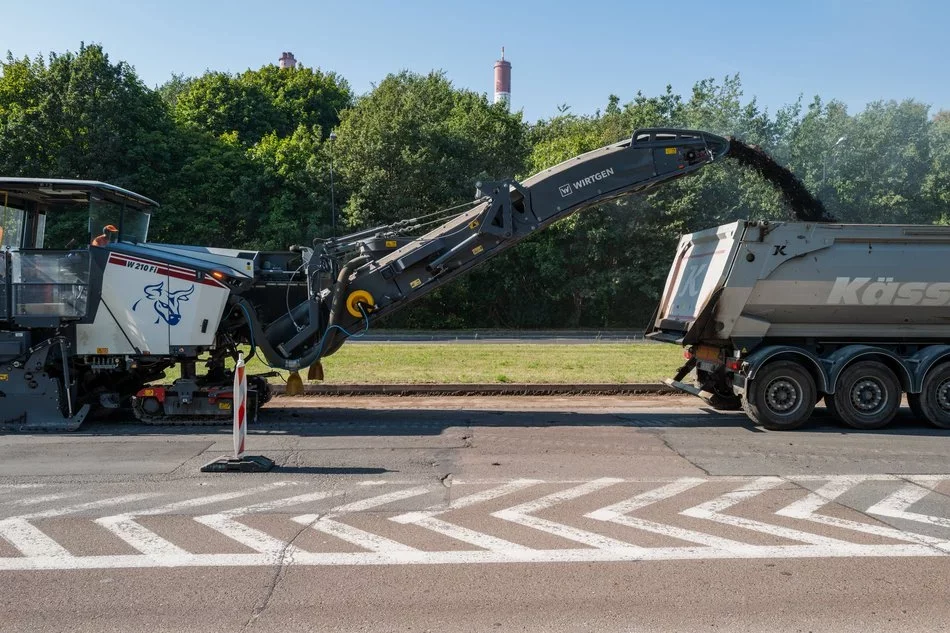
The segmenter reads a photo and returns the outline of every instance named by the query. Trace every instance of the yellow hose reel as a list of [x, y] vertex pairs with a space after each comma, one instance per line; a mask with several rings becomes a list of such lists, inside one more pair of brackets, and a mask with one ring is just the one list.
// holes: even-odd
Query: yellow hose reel
[[355, 290], [346, 298], [346, 308], [349, 314], [356, 318], [364, 316], [360, 309], [362, 303], [367, 314], [371, 312], [375, 303], [373, 296], [365, 290]]

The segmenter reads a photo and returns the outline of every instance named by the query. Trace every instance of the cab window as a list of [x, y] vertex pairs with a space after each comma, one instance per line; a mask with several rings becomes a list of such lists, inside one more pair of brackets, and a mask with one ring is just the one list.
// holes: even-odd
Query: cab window
[[0, 248], [19, 248], [21, 244], [23, 232], [25, 215], [23, 211], [5, 206], [0, 206]]

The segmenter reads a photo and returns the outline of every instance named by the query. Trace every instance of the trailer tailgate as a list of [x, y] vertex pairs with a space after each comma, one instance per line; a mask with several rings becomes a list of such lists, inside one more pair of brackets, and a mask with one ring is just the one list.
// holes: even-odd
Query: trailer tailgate
[[736, 222], [711, 229], [683, 236], [678, 245], [675, 259], [668, 276], [656, 317], [649, 334], [653, 338], [668, 340], [681, 339], [725, 282], [739, 247], [746, 222]]

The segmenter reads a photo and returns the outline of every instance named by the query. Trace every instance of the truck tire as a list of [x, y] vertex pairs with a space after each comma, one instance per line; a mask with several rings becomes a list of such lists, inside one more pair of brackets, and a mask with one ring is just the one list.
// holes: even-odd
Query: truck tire
[[834, 412], [840, 420], [853, 428], [864, 430], [870, 430], [882, 428], [892, 421], [900, 406], [901, 398], [901, 388], [897, 377], [889, 367], [878, 361], [859, 361], [848, 367], [842, 372], [837, 381], [834, 397]]
[[814, 380], [807, 370], [794, 361], [776, 361], [766, 365], [759, 370], [754, 380], [749, 383], [743, 403], [743, 407], [747, 415], [756, 423], [770, 430], [791, 430], [800, 427], [811, 415], [816, 402], [817, 392]]
[[924, 379], [921, 393], [918, 400], [922, 417], [935, 426], [945, 429], [950, 429], [950, 363], [944, 363], [930, 370]]

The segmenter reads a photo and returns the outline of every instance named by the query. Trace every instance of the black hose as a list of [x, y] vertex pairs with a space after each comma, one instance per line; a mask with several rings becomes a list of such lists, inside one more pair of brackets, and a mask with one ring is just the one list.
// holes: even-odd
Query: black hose
[[[348, 286], [348, 279], [353, 270], [373, 259], [368, 255], [361, 255], [346, 263], [340, 271], [334, 289], [333, 297], [331, 301], [329, 318], [325, 332], [328, 339], [324, 341], [319, 355], [330, 355], [340, 346], [334, 345], [338, 336], [337, 329], [332, 327], [338, 324], [339, 318], [345, 304], [344, 292]], [[324, 350], [329, 351], [324, 354]]]
[[243, 307], [254, 337], [268, 364], [273, 367], [294, 371], [310, 365], [324, 355], [324, 350], [335, 349], [334, 345], [337, 339], [336, 328], [331, 329], [331, 325], [336, 325], [345, 304], [344, 296], [349, 286], [348, 279], [354, 270], [371, 260], [371, 256], [364, 255], [355, 258], [346, 263], [340, 271], [333, 289], [329, 320], [323, 335], [322, 344], [316, 345], [303, 355], [297, 358], [287, 358], [281, 354], [268, 339], [251, 304], [244, 297], [232, 296], [231, 300], [234, 304]]

